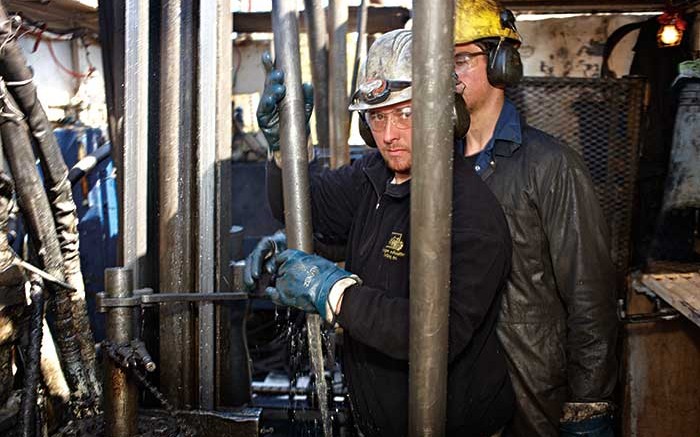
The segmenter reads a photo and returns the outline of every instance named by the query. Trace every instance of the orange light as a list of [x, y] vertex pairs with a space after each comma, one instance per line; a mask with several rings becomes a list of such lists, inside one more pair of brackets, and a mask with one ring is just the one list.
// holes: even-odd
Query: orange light
[[686, 27], [686, 23], [682, 18], [678, 12], [665, 11], [657, 20], [660, 23], [660, 27], [657, 33], [657, 42], [659, 47], [669, 47], [678, 46], [681, 42], [683, 37], [683, 33]]
[[669, 24], [663, 26], [660, 30], [658, 36], [660, 42], [665, 46], [674, 46], [679, 45], [682, 38], [682, 32], [679, 32], [675, 25]]

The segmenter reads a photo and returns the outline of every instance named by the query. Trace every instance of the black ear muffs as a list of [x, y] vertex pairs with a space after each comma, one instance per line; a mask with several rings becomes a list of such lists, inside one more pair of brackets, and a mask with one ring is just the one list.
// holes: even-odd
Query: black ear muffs
[[523, 75], [523, 68], [519, 52], [516, 45], [506, 39], [501, 39], [489, 52], [487, 70], [487, 77], [490, 84], [495, 87], [502, 88], [515, 85], [519, 82]]
[[[454, 136], [455, 140], [464, 138], [470, 126], [470, 118], [468, 110], [461, 94], [455, 93], [454, 98], [453, 118], [454, 124]], [[359, 118], [359, 131], [360, 135], [365, 142], [367, 146], [376, 148], [377, 146], [369, 126], [365, 118], [365, 113], [361, 112], [358, 114]]]

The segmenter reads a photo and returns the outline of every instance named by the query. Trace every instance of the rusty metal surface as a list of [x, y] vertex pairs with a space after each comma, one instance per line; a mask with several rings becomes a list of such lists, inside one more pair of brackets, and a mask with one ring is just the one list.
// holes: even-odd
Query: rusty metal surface
[[640, 282], [694, 323], [700, 327], [700, 273], [681, 273], [651, 274], [643, 275]]
[[637, 161], [642, 116], [645, 81], [640, 78], [606, 79], [535, 77], [526, 77], [517, 87], [507, 90], [507, 95], [515, 104], [529, 124], [562, 140], [582, 155], [592, 178], [596, 192], [611, 231], [611, 252], [618, 271], [623, 276], [629, 266], [632, 210], [637, 172]]

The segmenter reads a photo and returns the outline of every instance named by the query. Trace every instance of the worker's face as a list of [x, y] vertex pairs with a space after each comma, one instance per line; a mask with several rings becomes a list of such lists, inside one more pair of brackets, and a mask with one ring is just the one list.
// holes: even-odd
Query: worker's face
[[456, 91], [462, 95], [470, 112], [477, 111], [488, 96], [495, 89], [489, 84], [486, 70], [488, 59], [487, 54], [477, 45], [472, 43], [456, 45], [454, 49], [455, 61], [455, 72], [458, 78], [458, 83]]
[[409, 101], [374, 110], [367, 111], [365, 116], [379, 151], [384, 159], [388, 168], [396, 174], [398, 178], [410, 176], [412, 144], [411, 130], [412, 122], [411, 106]]

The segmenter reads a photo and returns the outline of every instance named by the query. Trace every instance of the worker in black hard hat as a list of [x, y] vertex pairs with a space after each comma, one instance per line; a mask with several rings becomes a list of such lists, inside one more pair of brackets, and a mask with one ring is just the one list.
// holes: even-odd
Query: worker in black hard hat
[[[344, 333], [343, 370], [347, 378], [353, 412], [362, 434], [367, 437], [406, 436], [408, 429], [408, 384], [410, 201], [410, 184], [412, 160], [411, 125], [411, 32], [404, 29], [383, 34], [372, 44], [350, 109], [361, 111], [363, 138], [378, 149], [346, 167], [311, 176], [311, 201], [314, 232], [322, 238], [346, 245], [345, 270], [323, 257], [286, 249], [286, 240], [282, 233], [263, 239], [248, 259], [244, 281], [252, 287], [266, 265], [276, 276], [276, 284], [266, 292], [276, 302], [319, 313], [328, 323], [341, 325]], [[464, 159], [457, 157], [454, 164], [448, 376], [447, 436], [497, 436], [511, 417], [514, 399], [502, 351], [495, 332], [501, 294], [510, 269], [511, 243], [505, 218], [496, 199]], [[279, 191], [270, 200], [277, 217], [282, 218], [279, 184], [279, 168], [272, 161], [268, 166], [268, 183]], [[258, 119], [266, 122], [271, 111], [263, 110]], [[271, 125], [263, 126], [269, 133]]]

